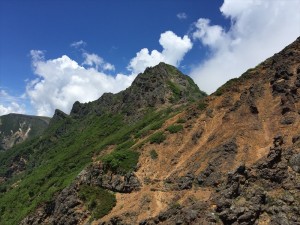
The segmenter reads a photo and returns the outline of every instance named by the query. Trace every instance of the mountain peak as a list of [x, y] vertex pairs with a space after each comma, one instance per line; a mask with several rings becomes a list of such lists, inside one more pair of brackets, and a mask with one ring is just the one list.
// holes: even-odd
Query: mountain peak
[[149, 107], [153, 107], [157, 108], [163, 106], [167, 106], [173, 104], [184, 104], [202, 97], [206, 96], [205, 92], [200, 91], [198, 87], [190, 77], [181, 73], [176, 67], [175, 67], [162, 62], [153, 67], [148, 67], [144, 72], [138, 75], [129, 88], [116, 94], [108, 93], [103, 94], [99, 99], [91, 103], [82, 104], [78, 102], [74, 104], [70, 115], [77, 116], [83, 116], [93, 112], [98, 114], [109, 113], [121, 113], [127, 116], [137, 115], [148, 109]]

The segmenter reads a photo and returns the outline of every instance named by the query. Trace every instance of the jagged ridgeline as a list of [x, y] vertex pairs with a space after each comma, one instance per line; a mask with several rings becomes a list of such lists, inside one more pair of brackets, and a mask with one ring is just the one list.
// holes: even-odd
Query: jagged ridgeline
[[91, 224], [95, 225], [132, 224], [148, 225], [159, 224], [213, 224], [217, 225], [292, 224], [300, 224], [300, 49], [300, 37], [294, 42], [254, 68], [248, 70], [238, 78], [230, 80], [210, 96], [205, 97], [190, 78], [181, 74], [176, 68], [162, 63], [141, 73], [129, 88], [117, 94], [104, 94], [99, 100], [85, 104], [75, 103], [69, 116], [57, 110], [45, 132], [37, 138], [18, 145], [0, 155], [0, 225], [17, 224]]
[[[161, 63], [154, 67], [146, 69], [144, 73], [138, 75], [130, 87], [117, 94], [108, 93], [93, 102], [83, 104], [78, 102], [75, 103], [69, 116], [57, 109], [51, 121], [48, 128], [37, 137], [17, 145], [5, 152], [0, 152], [0, 225], [7, 225], [19, 224], [23, 220], [22, 224], [76, 224], [85, 219], [97, 219], [107, 214], [116, 203], [114, 192], [129, 192], [139, 188], [139, 181], [132, 172], [136, 170], [140, 152], [139, 149], [146, 143], [159, 140], [165, 136], [154, 131], [161, 128], [167, 119], [179, 113], [192, 102], [196, 102], [206, 96], [188, 76], [184, 75], [174, 67], [166, 64]], [[77, 206], [81, 208], [81, 212], [69, 211]], [[37, 218], [35, 213], [38, 208], [41, 215]], [[90, 165], [98, 164], [97, 170]], [[97, 180], [94, 176], [102, 178]], [[93, 170], [93, 176], [89, 173]], [[67, 204], [67, 210], [64, 204]]]

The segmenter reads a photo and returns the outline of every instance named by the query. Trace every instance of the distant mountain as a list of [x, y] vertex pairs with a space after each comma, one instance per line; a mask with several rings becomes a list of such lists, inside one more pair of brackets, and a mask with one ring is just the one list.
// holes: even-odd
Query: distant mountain
[[20, 143], [26, 140], [26, 139], [35, 137], [41, 134], [47, 127], [49, 123], [50, 118], [45, 117], [31, 116], [19, 114], [9, 114], [7, 115], [0, 116], [0, 150], [7, 150], [11, 148], [16, 144]]
[[162, 63], [138, 75], [131, 87], [117, 94], [105, 94], [96, 101], [83, 104], [76, 102], [69, 116], [57, 109], [46, 130], [42, 135], [20, 144], [5, 152], [0, 152], [0, 225], [71, 224], [97, 224], [105, 225], [138, 224], [142, 225], [165, 224], [223, 224], [227, 225], [300, 224], [300, 57], [300, 37], [295, 42], [254, 68], [248, 70], [238, 78], [230, 80], [209, 97], [200, 91], [193, 81], [172, 66]]

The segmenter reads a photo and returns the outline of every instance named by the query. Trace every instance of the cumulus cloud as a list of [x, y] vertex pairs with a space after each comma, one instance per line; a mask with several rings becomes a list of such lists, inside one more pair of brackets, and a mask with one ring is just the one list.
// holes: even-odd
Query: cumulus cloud
[[0, 90], [0, 116], [3, 115], [11, 113], [25, 113], [25, 107], [24, 105], [19, 103], [19, 97], [15, 97], [10, 95], [4, 90]]
[[208, 45], [212, 47], [214, 47], [217, 42], [221, 40], [221, 39], [224, 34], [223, 28], [217, 25], [210, 25], [210, 20], [208, 19], [200, 18], [195, 24], [196, 30], [192, 35], [193, 39], [200, 39], [204, 45]]
[[164, 62], [176, 66], [178, 66], [187, 52], [193, 47], [192, 43], [189, 37], [186, 35], [181, 38], [171, 31], [167, 31], [162, 33], [159, 40], [160, 45], [163, 47], [162, 53], [156, 50], [152, 50], [151, 52], [146, 48], [141, 49], [136, 55], [136, 57], [132, 58], [127, 68], [131, 71], [136, 74], [144, 71], [145, 67], [154, 66], [160, 62]]
[[76, 41], [70, 44], [71, 47], [76, 48], [82, 47], [86, 46], [87, 43], [82, 40], [78, 41]]
[[55, 109], [58, 108], [69, 114], [71, 107], [75, 101], [86, 102], [92, 101], [97, 99], [105, 92], [111, 92], [116, 93], [128, 87], [132, 82], [136, 75], [128, 75], [118, 74], [115, 76], [108, 75], [97, 70], [95, 65], [99, 64], [99, 59], [95, 57], [90, 58], [89, 65], [94, 66], [86, 68], [70, 58], [66, 54], [58, 58], [45, 60], [43, 54], [36, 58], [35, 56], [38, 51], [32, 51], [32, 56], [34, 73], [38, 76], [36, 79], [27, 82], [26, 93], [36, 111], [37, 115], [52, 116]]
[[176, 15], [178, 19], [182, 20], [187, 19], [187, 14], [185, 12], [181, 12]]
[[209, 58], [191, 70], [191, 75], [201, 89], [209, 93], [213, 92], [221, 85], [230, 79], [238, 76], [248, 69], [255, 66], [268, 57], [279, 51], [297, 38], [300, 34], [300, 15], [298, 11], [300, 7], [300, 1], [296, 0], [246, 0], [225, 0], [220, 10], [225, 17], [231, 20], [231, 27], [225, 31], [220, 25], [211, 25], [209, 19], [201, 18], [194, 24], [194, 31], [190, 34], [194, 41], [199, 40], [202, 44], [210, 49], [211, 53]]
[[82, 64], [83, 65], [87, 65], [91, 67], [95, 66], [94, 67], [98, 70], [98, 69], [103, 70], [111, 70], [111, 71], [115, 70], [115, 69], [114, 65], [111, 64], [104, 61], [103, 58], [94, 53], [90, 54], [86, 52], [83, 53], [84, 61]]

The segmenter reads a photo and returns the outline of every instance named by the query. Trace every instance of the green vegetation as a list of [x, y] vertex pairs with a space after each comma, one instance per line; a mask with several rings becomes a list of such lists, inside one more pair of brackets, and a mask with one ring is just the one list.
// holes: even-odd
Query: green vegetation
[[122, 151], [114, 151], [111, 153], [103, 157], [102, 160], [106, 169], [108, 169], [118, 173], [124, 174], [128, 172], [133, 171], [138, 161], [139, 155], [137, 152], [130, 150], [124, 150]]
[[178, 125], [174, 124], [165, 129], [171, 133], [176, 133], [182, 130], [183, 130], [183, 126], [180, 124]]
[[228, 81], [214, 92], [214, 95], [219, 96], [221, 96], [226, 90], [230, 88], [234, 85], [239, 81], [239, 78], [235, 78], [231, 79]]
[[[13, 177], [7, 182], [0, 185], [0, 190], [8, 190], [0, 194], [0, 210], [1, 208], [0, 218], [1, 224], [5, 225], [18, 224], [21, 219], [31, 211], [35, 209], [41, 202], [45, 202], [51, 200], [54, 194], [69, 185], [84, 167], [90, 163], [93, 154], [100, 151], [110, 144], [120, 144], [127, 140], [127, 132], [128, 127], [124, 126], [120, 115], [110, 116], [112, 115], [107, 115], [100, 117], [93, 116], [83, 121], [77, 121], [67, 120], [59, 121], [51, 126], [43, 136], [41, 137], [17, 146], [11, 151], [6, 152], [0, 155], [0, 176], [4, 175], [14, 159], [22, 157], [27, 159], [28, 162], [27, 167], [24, 171]], [[18, 185], [14, 188], [11, 186], [18, 181]]]
[[180, 88], [176, 84], [169, 80], [167, 83], [170, 88], [171, 89], [173, 93], [173, 97], [172, 97], [171, 101], [174, 102], [178, 101], [180, 98], [181, 92]]
[[139, 155], [136, 150], [139, 146], [135, 146], [136, 140], [132, 137], [144, 136], [154, 129], [160, 128], [166, 119], [177, 114], [180, 110], [174, 110], [166, 109], [162, 111], [149, 110], [143, 118], [132, 124], [123, 122], [123, 116], [119, 114], [114, 115], [108, 114], [100, 116], [90, 115], [82, 119], [74, 119], [70, 117], [58, 121], [54, 121], [41, 137], [30, 140], [18, 145], [9, 151], [4, 152], [0, 152], [0, 176], [4, 176], [8, 173], [9, 168], [13, 161], [22, 157], [27, 160], [26, 168], [21, 172], [13, 176], [6, 182], [0, 184], [0, 225], [11, 225], [18, 224], [27, 215], [43, 202], [50, 201], [57, 192], [70, 185], [76, 177], [85, 167], [91, 163], [92, 156], [96, 155], [110, 145], [116, 145], [115, 150], [108, 155], [103, 157], [107, 167], [121, 173], [125, 173], [135, 168]]
[[154, 150], [156, 149], [152, 149], [150, 152], [151, 159], [153, 159], [154, 160], [158, 158], [158, 155], [156, 151]]
[[[167, 138], [163, 131], [155, 132], [162, 127], [166, 120], [180, 112], [185, 106], [157, 111], [150, 107], [143, 117], [133, 121], [129, 119], [125, 121], [126, 115], [133, 115], [135, 104], [123, 108], [124, 112], [111, 114], [102, 112], [99, 101], [82, 105], [85, 116], [76, 115], [51, 121], [50, 125], [40, 137], [32, 139], [21, 144], [6, 152], [0, 152], [0, 177], [7, 177], [7, 181], [0, 183], [0, 225], [12, 225], [19, 224], [24, 217], [44, 203], [52, 200], [57, 193], [71, 184], [81, 171], [91, 163], [93, 157], [95, 157], [112, 144], [116, 148], [110, 153], [100, 157], [107, 169], [123, 174], [133, 170], [136, 166], [139, 156], [138, 149], [144, 142], [161, 143]], [[87, 186], [81, 186], [79, 196], [93, 213], [93, 217], [98, 218], [108, 213], [115, 204], [115, 199], [111, 193], [98, 188]], [[181, 86], [171, 81], [166, 84], [172, 89], [174, 100], [179, 100], [181, 96]], [[121, 95], [107, 95], [107, 100], [111, 102], [121, 102]], [[17, 171], [11, 170], [11, 165], [17, 165], [22, 160], [26, 161]], [[181, 74], [175, 67], [167, 66], [168, 70], [172, 71], [176, 76]], [[152, 159], [158, 157], [155, 149], [151, 154]], [[199, 89], [190, 79], [193, 85], [192, 90]], [[186, 97], [194, 96], [196, 91]], [[137, 142], [139, 138], [145, 138], [141, 141]]]
[[80, 187], [79, 193], [79, 197], [84, 203], [88, 210], [92, 212], [92, 219], [98, 219], [108, 214], [111, 210], [116, 204], [116, 199], [114, 194], [108, 191], [98, 187], [94, 187], [86, 185], [84, 185]]
[[170, 74], [171, 74], [175, 75], [180, 73], [177, 68], [171, 65], [167, 64], [165, 64], [165, 66]]
[[[136, 138], [141, 137], [143, 137], [149, 134], [150, 131], [154, 131], [162, 127], [163, 124], [165, 120], [164, 116], [162, 119], [159, 119], [158, 117], [158, 121], [152, 121], [154, 122], [150, 124], [139, 131], [138, 132], [135, 136]], [[155, 119], [154, 117], [153, 119]]]
[[175, 202], [171, 204], [170, 207], [172, 209], [177, 209], [181, 208], [181, 206], [179, 202]]
[[207, 107], [207, 103], [206, 103], [202, 101], [198, 104], [198, 109], [203, 110], [205, 110]]
[[177, 121], [177, 123], [181, 123], [181, 124], [186, 122], [186, 119], [182, 118], [179, 118]]
[[160, 132], [155, 133], [152, 135], [151, 135], [149, 139], [151, 144], [155, 143], [159, 144], [163, 142], [166, 138], [166, 137], [162, 131], [158, 131]]
[[115, 151], [117, 151], [131, 148], [135, 143], [134, 140], [130, 139], [129, 140], [122, 143], [118, 145], [117, 146], [115, 149]]

